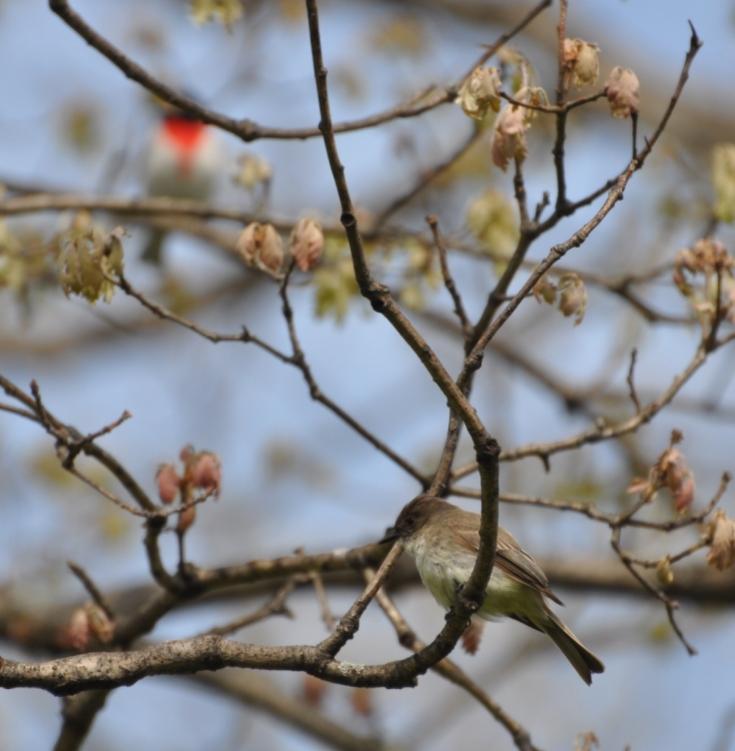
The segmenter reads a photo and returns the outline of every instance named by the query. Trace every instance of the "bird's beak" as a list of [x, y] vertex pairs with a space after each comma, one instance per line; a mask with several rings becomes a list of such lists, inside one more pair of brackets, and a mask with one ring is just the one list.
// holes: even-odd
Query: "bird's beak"
[[385, 543], [392, 542], [398, 539], [399, 535], [395, 527], [391, 526], [392, 527], [387, 528], [383, 537], [379, 542], [380, 544]]

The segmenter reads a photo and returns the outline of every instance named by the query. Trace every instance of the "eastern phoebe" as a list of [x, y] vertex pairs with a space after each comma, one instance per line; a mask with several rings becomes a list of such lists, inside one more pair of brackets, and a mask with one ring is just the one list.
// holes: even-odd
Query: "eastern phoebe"
[[[480, 515], [463, 510], [437, 497], [419, 496], [407, 504], [400, 513], [394, 526], [387, 530], [383, 542], [401, 538], [405, 548], [415, 560], [421, 579], [438, 603], [446, 609], [451, 608], [456, 594], [470, 577], [480, 545]], [[544, 598], [563, 604], [550, 589], [547, 577], [536, 562], [505, 529], [499, 528], [495, 560], [485, 598], [476, 615], [488, 620], [498, 617], [510, 617], [548, 635], [587, 684], [591, 684], [591, 674], [604, 672], [603, 663], [588, 650], [549, 608]]]

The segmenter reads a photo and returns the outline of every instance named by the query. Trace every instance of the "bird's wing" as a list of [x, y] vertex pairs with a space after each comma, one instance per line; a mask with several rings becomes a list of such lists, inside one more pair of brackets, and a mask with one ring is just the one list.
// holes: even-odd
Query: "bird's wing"
[[[539, 565], [529, 554], [524, 551], [512, 535], [500, 527], [498, 533], [495, 564], [507, 575], [532, 588], [538, 590], [547, 597], [558, 604], [563, 604], [550, 588], [548, 579]], [[464, 523], [458, 526], [457, 533], [464, 545], [476, 555], [479, 550], [480, 541], [479, 528], [479, 516], [466, 511], [467, 517], [463, 518]]]

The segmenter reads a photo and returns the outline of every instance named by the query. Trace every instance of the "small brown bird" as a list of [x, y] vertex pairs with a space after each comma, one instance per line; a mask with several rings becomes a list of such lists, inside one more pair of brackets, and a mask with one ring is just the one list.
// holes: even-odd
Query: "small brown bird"
[[[394, 526], [387, 530], [383, 541], [401, 539], [407, 552], [414, 558], [422, 581], [440, 605], [446, 609], [450, 608], [458, 591], [469, 580], [480, 545], [480, 515], [465, 511], [437, 497], [419, 496], [407, 504], [400, 513]], [[562, 605], [558, 597], [551, 591], [547, 577], [537, 563], [506, 530], [499, 527], [495, 560], [483, 603], [476, 614], [487, 620], [499, 617], [512, 618], [548, 635], [587, 684], [591, 683], [592, 673], [604, 672], [604, 664], [579, 641], [571, 631], [549, 608], [544, 597]]]

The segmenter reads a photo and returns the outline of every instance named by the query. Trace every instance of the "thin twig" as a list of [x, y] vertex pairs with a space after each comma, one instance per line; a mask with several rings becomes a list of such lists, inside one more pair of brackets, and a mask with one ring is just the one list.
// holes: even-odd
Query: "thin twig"
[[430, 228], [438, 254], [444, 284], [451, 297], [454, 304], [454, 310], [460, 322], [463, 334], [466, 340], [471, 330], [471, 325], [468, 317], [461, 297], [448, 265], [447, 258], [447, 251], [439, 230], [437, 216], [433, 214], [429, 214], [425, 219]]
[[67, 561], [67, 565], [70, 570], [78, 579], [93, 601], [105, 614], [111, 621], [115, 621], [115, 615], [113, 610], [108, 601], [94, 582], [88, 573], [80, 566], [72, 561]]
[[626, 381], [628, 385], [629, 393], [631, 399], [636, 409], [636, 414], [640, 414], [641, 410], [641, 404], [639, 399], [637, 393], [634, 381], [634, 371], [637, 360], [637, 349], [633, 348], [631, 352], [630, 363], [627, 375]]
[[327, 630], [331, 633], [336, 627], [337, 621], [331, 609], [326, 591], [321, 574], [317, 571], [310, 571], [309, 578], [312, 582], [320, 609], [322, 620]]
[[366, 585], [362, 593], [355, 601], [346, 614], [341, 618], [334, 631], [318, 645], [320, 651], [334, 658], [342, 648], [354, 635], [358, 629], [361, 616], [376, 594], [390, 571], [397, 561], [403, 550], [402, 544], [398, 540], [393, 546], [382, 562], [376, 573]]
[[[635, 431], [643, 424], [650, 422], [661, 410], [669, 404], [707, 359], [707, 353], [700, 344], [686, 368], [675, 376], [668, 388], [660, 394], [637, 414], [632, 417], [617, 423], [609, 424], [601, 424], [562, 440], [540, 443], [531, 443], [501, 452], [500, 461], [516, 461], [532, 456], [548, 462], [549, 457], [557, 453], [574, 449], [583, 445], [596, 443], [619, 437]], [[477, 464], [473, 462], [457, 469], [452, 473], [453, 480], [461, 479], [477, 470]], [[721, 341], [718, 346], [722, 346]]]
[[388, 220], [403, 208], [411, 203], [421, 193], [428, 188], [435, 179], [447, 171], [462, 158], [483, 135], [483, 130], [475, 126], [468, 137], [442, 161], [429, 169], [422, 171], [415, 183], [406, 191], [392, 200], [375, 218], [371, 223], [374, 228], [382, 227]]
[[213, 343], [230, 342], [251, 343], [258, 347], [282, 362], [290, 364], [290, 358], [285, 354], [250, 332], [248, 328], [243, 326], [241, 332], [237, 334], [221, 334], [205, 328], [167, 309], [163, 306], [153, 301], [134, 287], [122, 273], [111, 279], [123, 292], [137, 300], [152, 313], [163, 320], [170, 321], [191, 331]]
[[253, 612], [222, 625], [204, 631], [201, 635], [214, 635], [227, 636], [248, 626], [252, 625], [275, 615], [281, 615], [290, 618], [294, 617], [293, 612], [286, 606], [286, 601], [296, 584], [296, 579], [292, 577], [283, 584], [270, 599], [259, 608]]

